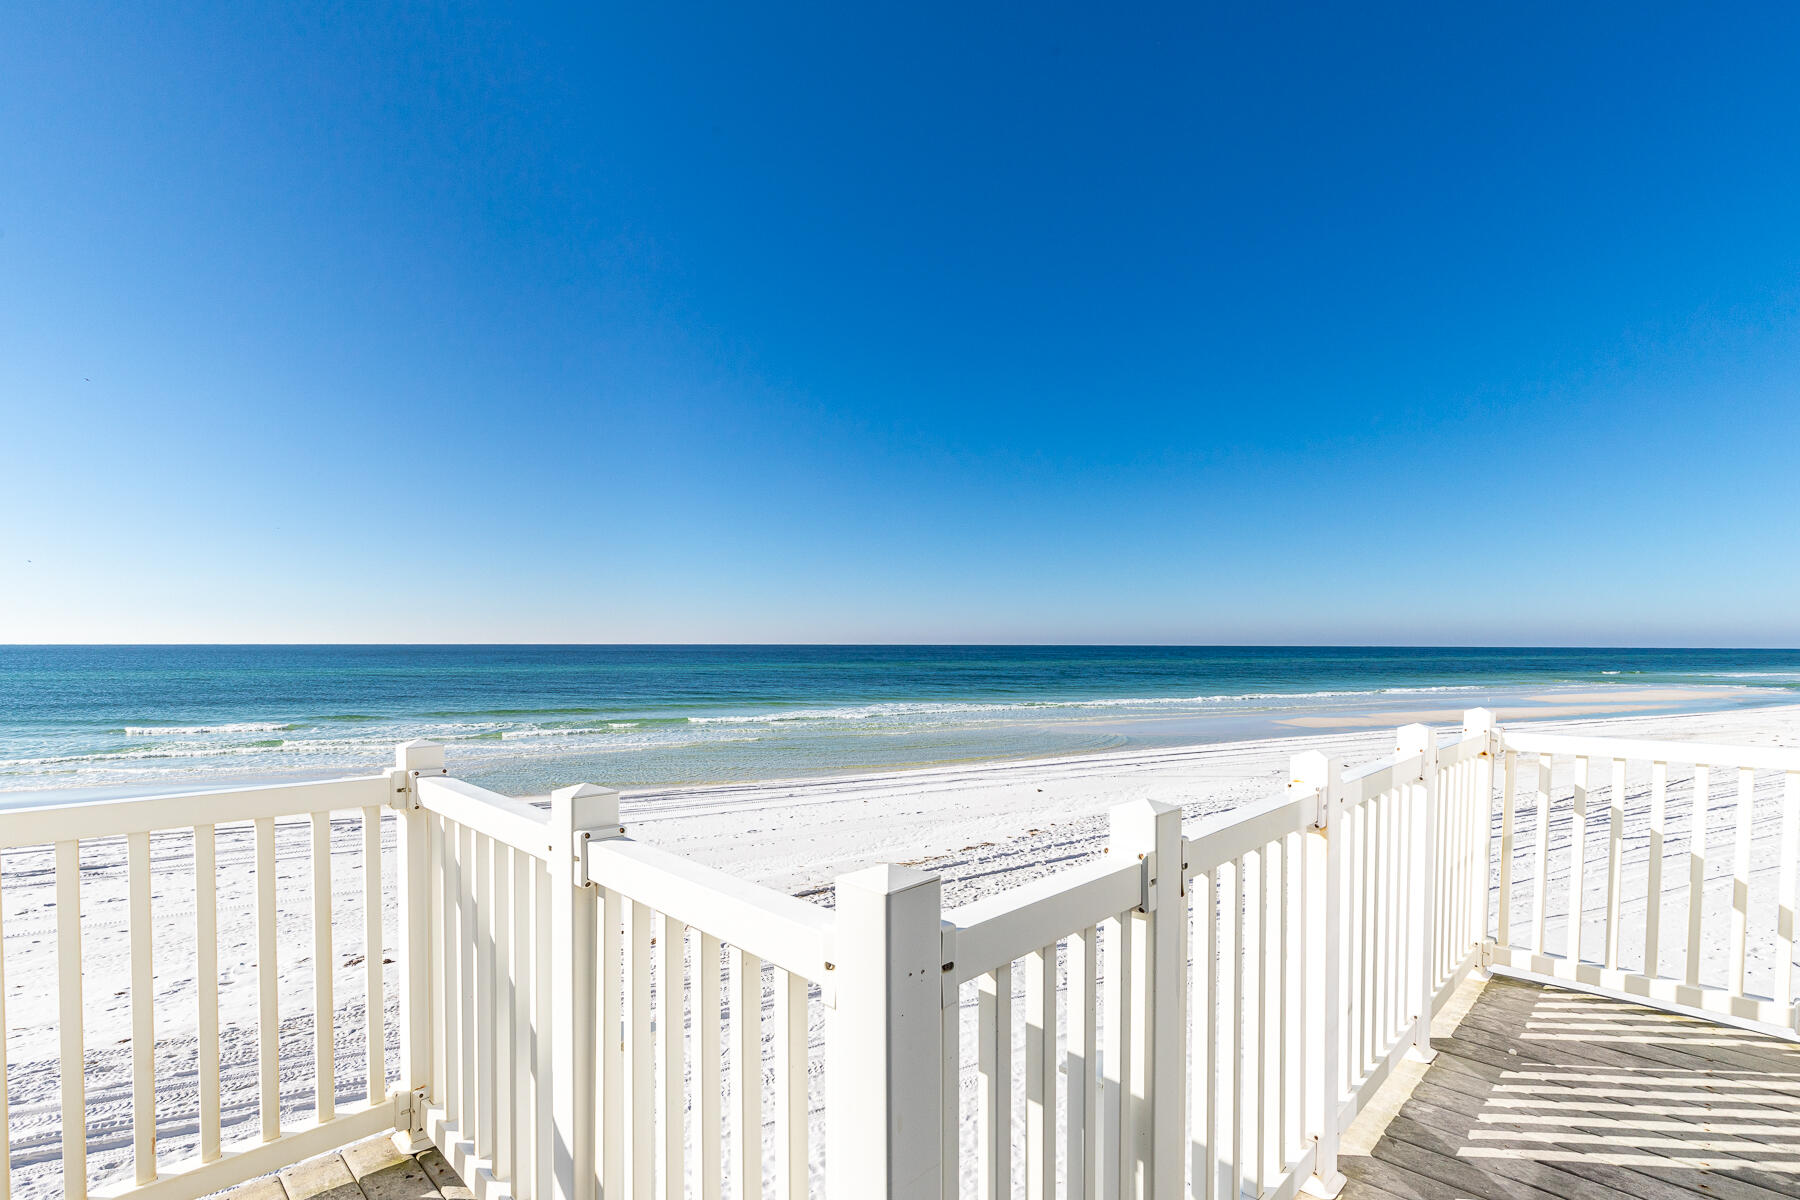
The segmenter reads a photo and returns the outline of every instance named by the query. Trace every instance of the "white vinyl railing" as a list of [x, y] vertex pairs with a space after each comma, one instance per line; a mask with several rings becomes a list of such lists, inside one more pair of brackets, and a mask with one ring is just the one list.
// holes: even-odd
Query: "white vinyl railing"
[[[587, 784], [555, 792], [547, 810], [447, 777], [441, 747], [409, 742], [391, 773], [325, 783], [0, 813], [0, 846], [53, 862], [61, 1177], [12, 1142], [24, 1194], [87, 1194], [85, 1071], [83, 864], [123, 837], [123, 896], [93, 892], [130, 930], [130, 1144], [100, 1156], [104, 1190], [125, 1197], [192, 1198], [385, 1128], [414, 1149], [435, 1143], [481, 1200], [809, 1197], [1286, 1197], [1336, 1188], [1339, 1138], [1404, 1055], [1430, 1057], [1430, 1017], [1472, 970], [1534, 975], [1793, 1032], [1794, 873], [1800, 844], [1800, 752], [1631, 742], [1503, 730], [1478, 709], [1455, 737], [1408, 725], [1388, 758], [1353, 770], [1315, 753], [1297, 755], [1284, 794], [1183, 830], [1180, 809], [1141, 801], [1114, 811], [1106, 853], [1091, 862], [946, 912], [935, 875], [877, 866], [839, 879], [833, 910], [759, 887], [624, 836], [616, 793]], [[175, 881], [193, 898], [193, 1111], [171, 1112], [158, 1082], [185, 1076], [152, 1022], [168, 973], [149, 935]], [[219, 895], [245, 882], [253, 929], [243, 946], [221, 935]], [[254, 972], [255, 1005], [221, 1005], [219, 981]], [[252, 1026], [256, 1062], [220, 1059], [237, 1023]], [[241, 879], [217, 851], [244, 841]]]
[[[60, 1177], [27, 1190], [79, 1200], [89, 1194], [88, 1141], [116, 1148], [111, 1111], [129, 1110], [129, 1172], [108, 1181], [107, 1194], [174, 1200], [197, 1196], [394, 1126], [396, 1115], [384, 1021], [382, 826], [401, 776], [395, 773], [333, 781], [29, 809], [0, 814], [0, 838], [16, 887], [22, 862], [49, 858], [53, 875], [54, 1035], [60, 1114]], [[103, 1024], [109, 1006], [89, 985], [96, 961], [84, 953], [84, 938], [104, 940], [122, 927], [129, 939], [128, 1039], [131, 1057], [116, 1071], [105, 1044], [89, 1044], [88, 1024]], [[282, 1048], [283, 998], [294, 962], [308, 962], [310, 1046]], [[191, 971], [191, 986], [177, 1024], [193, 1033], [164, 1041], [183, 1051], [174, 1070], [158, 1072], [157, 1014], [161, 997]], [[349, 858], [362, 887], [351, 921], [337, 919], [332, 859]], [[11, 1195], [14, 1171], [48, 1163], [49, 1153], [15, 1145], [0, 1163], [0, 1196]], [[360, 951], [357, 994], [340, 996], [339, 946], [348, 941]], [[183, 1154], [159, 1154], [158, 1106], [175, 1109]], [[277, 842], [307, 849], [308, 870], [277, 879]], [[358, 847], [345, 856], [333, 851], [333, 813], [352, 813]], [[222, 1047], [252, 1045], [237, 1086], [227, 1093]], [[233, 1005], [222, 1004], [221, 982], [253, 971], [253, 998], [240, 987]], [[280, 909], [297, 901], [305, 914], [285, 931], [278, 926]], [[282, 1088], [283, 1058], [300, 1066], [300, 1088]], [[222, 918], [235, 939], [232, 962], [221, 963]], [[346, 1034], [362, 1061], [340, 1062], [337, 1047]], [[90, 1131], [89, 1082], [96, 1088], [98, 1117]], [[185, 921], [158, 920], [158, 910], [180, 909]], [[48, 1074], [48, 1064], [20, 1064], [39, 1078]], [[32, 1041], [50, 1035], [45, 1023], [36, 1023]], [[6, 1063], [0, 1054], [0, 1095], [5, 1095]], [[223, 856], [249, 871], [225, 871]], [[123, 874], [123, 888], [99, 890]], [[91, 867], [101, 878], [83, 883]]]
[[1497, 889], [1489, 933], [1493, 966], [1666, 1006], [1733, 1019], [1791, 1035], [1799, 1027], [1793, 974], [1796, 873], [1800, 868], [1800, 750], [1601, 738], [1508, 730], [1500, 740], [1503, 770], [1495, 849]]

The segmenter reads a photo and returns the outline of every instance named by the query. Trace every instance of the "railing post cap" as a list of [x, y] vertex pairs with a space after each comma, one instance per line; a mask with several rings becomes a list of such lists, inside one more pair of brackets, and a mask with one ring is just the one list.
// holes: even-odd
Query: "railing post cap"
[[1329, 781], [1331, 759], [1324, 753], [1317, 750], [1308, 750], [1290, 756], [1290, 788], [1312, 789], [1325, 787]]
[[892, 895], [929, 885], [939, 885], [940, 877], [936, 874], [897, 864], [881, 863], [838, 876], [835, 883], [838, 888], [848, 887], [877, 895]]
[[590, 783], [581, 783], [552, 790], [552, 801], [571, 802], [589, 797], [615, 795], [619, 794], [614, 790]]
[[397, 745], [395, 763], [397, 768], [406, 771], [442, 771], [445, 766], [445, 753], [443, 745], [426, 739], [414, 739]]
[[1170, 813], [1180, 813], [1183, 808], [1180, 804], [1143, 798], [1138, 798], [1112, 807], [1108, 814], [1114, 819], [1143, 817], [1154, 818]]
[[619, 792], [591, 783], [582, 783], [555, 789], [551, 794], [552, 824], [566, 831], [608, 829], [616, 828], [619, 824]]
[[1495, 728], [1496, 720], [1495, 712], [1486, 708], [1476, 708], [1464, 712], [1464, 728], [1466, 732], [1489, 732]]
[[1430, 726], [1420, 723], [1413, 723], [1398, 728], [1396, 735], [1398, 752], [1403, 753], [1415, 753], [1430, 750], [1432, 745], [1432, 731]]

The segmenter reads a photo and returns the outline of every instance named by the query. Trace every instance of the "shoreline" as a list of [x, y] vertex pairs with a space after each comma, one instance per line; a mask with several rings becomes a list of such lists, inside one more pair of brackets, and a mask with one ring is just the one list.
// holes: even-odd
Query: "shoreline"
[[[1318, 704], [1311, 709], [1135, 714], [1124, 717], [1087, 715], [1035, 720], [1013, 719], [990, 726], [996, 746], [1008, 735], [1030, 730], [1111, 738], [1118, 744], [950, 755], [907, 762], [825, 766], [798, 774], [772, 763], [768, 774], [694, 779], [668, 783], [618, 783], [602, 770], [569, 775], [557, 784], [586, 782], [619, 787], [624, 794], [651, 791], [769, 787], [799, 781], [827, 782], [991, 764], [1021, 764], [1064, 759], [1095, 759], [1167, 750], [1192, 750], [1251, 742], [1304, 739], [1334, 732], [1387, 729], [1410, 723], [1455, 724], [1469, 708], [1489, 707], [1503, 723], [1674, 717], [1761, 710], [1800, 704], [1795, 691], [1741, 684], [1672, 687], [1655, 685], [1596, 690], [1590, 685], [1556, 687], [1509, 685], [1447, 689], [1467, 693], [1466, 704], [1417, 708], [1416, 689], [1402, 689], [1386, 701], [1366, 697], [1357, 705]], [[67, 787], [0, 788], [0, 810], [144, 797], [180, 795], [320, 780], [385, 771], [391, 760], [386, 756], [325, 766], [235, 773], [200, 764], [185, 778], [172, 768], [152, 779]], [[533, 764], [539, 774], [560, 760], [536, 755], [522, 743], [510, 767], [496, 768], [490, 760], [457, 762], [462, 741], [444, 741], [452, 774], [490, 790], [516, 796], [547, 795], [548, 787], [519, 787], [511, 774], [522, 764]], [[671, 759], [698, 758], [696, 747], [668, 747], [663, 755]], [[605, 759], [569, 759], [569, 768], [604, 765]]]

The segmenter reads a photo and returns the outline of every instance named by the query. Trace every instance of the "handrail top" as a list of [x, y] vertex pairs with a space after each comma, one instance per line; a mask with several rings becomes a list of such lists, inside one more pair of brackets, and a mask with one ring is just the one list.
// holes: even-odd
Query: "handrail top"
[[1137, 907], [1145, 903], [1145, 863], [1129, 856], [1102, 856], [941, 913], [951, 957], [943, 966], [951, 985], [959, 984]]
[[182, 829], [198, 825], [239, 823], [268, 818], [284, 818], [386, 805], [393, 795], [393, 784], [388, 773], [312, 781], [268, 784], [30, 806], [0, 811], [0, 849]]
[[419, 804], [425, 809], [516, 849], [544, 859], [550, 855], [550, 814], [527, 801], [503, 795], [453, 777], [420, 776], [414, 784]]
[[1618, 738], [1595, 735], [1567, 734], [1505, 729], [1502, 733], [1502, 748], [1521, 753], [1561, 754], [1610, 759], [1635, 759], [1713, 767], [1731, 767], [1800, 771], [1800, 747], [1734, 746], [1716, 743]]
[[1406, 766], [1410, 761], [1423, 759], [1422, 751], [1397, 752], [1385, 758], [1353, 768], [1346, 768], [1341, 776], [1341, 780], [1346, 783], [1355, 782], [1384, 771], [1398, 769]]
[[[942, 912], [942, 920], [962, 932], [1032, 907], [1045, 899], [1089, 883], [1129, 877], [1141, 879], [1143, 866], [1139, 861], [1123, 861], [1103, 855]], [[1098, 916], [1117, 915], [1118, 909]]]

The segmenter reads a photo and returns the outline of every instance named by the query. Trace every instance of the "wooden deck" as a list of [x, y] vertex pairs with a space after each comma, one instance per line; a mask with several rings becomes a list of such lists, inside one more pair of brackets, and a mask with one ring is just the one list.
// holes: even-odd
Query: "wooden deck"
[[219, 1200], [473, 1200], [473, 1195], [434, 1147], [414, 1157], [400, 1152], [389, 1137], [383, 1135], [307, 1161], [227, 1191]]
[[1342, 1200], [1451, 1200], [1583, 1200], [1611, 1195], [1656, 1200], [1772, 1200], [1800, 1196], [1800, 1045], [1579, 993], [1495, 978], [1484, 987], [1447, 1037], [1434, 1031], [1435, 1058], [1364, 1153], [1341, 1159], [1348, 1180]]

